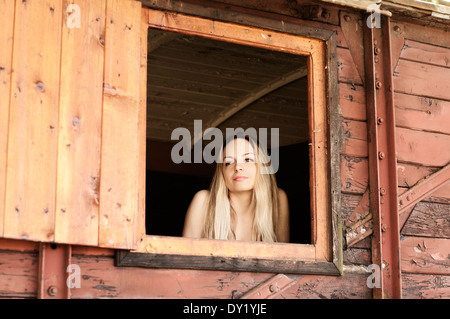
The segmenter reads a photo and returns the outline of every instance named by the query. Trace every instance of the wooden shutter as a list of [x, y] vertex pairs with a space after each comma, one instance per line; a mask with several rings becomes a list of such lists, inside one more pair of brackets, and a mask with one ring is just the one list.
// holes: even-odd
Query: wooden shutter
[[137, 243], [138, 194], [139, 134], [139, 104], [140, 82], [140, 52], [141, 6], [139, 2], [116, 0], [107, 0], [105, 51], [102, 140], [100, 198], [100, 209], [99, 246], [124, 248], [135, 247]]
[[6, 168], [7, 156], [8, 134], [9, 110], [9, 106], [11, 87], [12, 53], [13, 45], [14, 13], [14, 2], [9, 0], [0, 0], [0, 43], [3, 43], [0, 46], [0, 235], [3, 235], [4, 227], [3, 223], [5, 214], [5, 206]]
[[[138, 203], [138, 137], [141, 3], [133, 0], [38, 0], [18, 1], [0, 0], [1, 17], [0, 42], [7, 44], [0, 49], [0, 152], [0, 237], [128, 249], [136, 247]], [[69, 16], [78, 14], [80, 25], [66, 23]], [[66, 12], [70, 4], [76, 4], [74, 11]]]

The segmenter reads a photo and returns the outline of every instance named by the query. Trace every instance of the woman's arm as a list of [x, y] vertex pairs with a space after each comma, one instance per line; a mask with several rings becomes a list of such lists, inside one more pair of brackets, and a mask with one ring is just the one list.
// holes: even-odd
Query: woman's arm
[[279, 212], [277, 228], [277, 238], [278, 242], [284, 242], [288, 243], [290, 238], [289, 217], [289, 211], [288, 198], [285, 192], [281, 189], [279, 189]]
[[183, 237], [198, 238], [202, 238], [203, 229], [205, 221], [208, 204], [209, 196], [209, 190], [202, 190], [197, 192], [193, 198], [187, 211], [182, 235]]

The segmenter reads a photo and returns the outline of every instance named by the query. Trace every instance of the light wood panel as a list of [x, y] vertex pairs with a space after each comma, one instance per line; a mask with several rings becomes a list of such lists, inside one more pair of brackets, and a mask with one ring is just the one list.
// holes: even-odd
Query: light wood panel
[[[100, 172], [100, 159], [102, 112], [104, 51], [105, 17], [105, 0], [84, 0], [76, 2], [80, 6], [81, 18], [81, 28], [69, 28], [63, 23], [61, 82], [58, 153], [58, 173], [55, 228], [55, 242], [74, 243], [89, 245], [98, 245], [98, 223]], [[65, 1], [63, 7], [67, 7], [70, 1]]]
[[0, 236], [3, 235], [4, 224], [6, 175], [8, 139], [9, 119], [9, 110], [11, 87], [12, 59], [13, 45], [13, 38], [15, 1], [7, 0], [0, 0], [0, 21], [2, 21], [2, 26], [0, 29], [0, 43], [3, 43], [0, 47], [0, 131]]
[[46, 0], [44, 1], [17, 1], [15, 15], [13, 72], [11, 81], [14, 85], [11, 92], [9, 133], [5, 223], [4, 237], [9, 237], [43, 241], [54, 241], [55, 197], [57, 152], [61, 41], [61, 25], [63, 13], [62, 2], [57, 0]]
[[134, 248], [137, 244], [138, 191], [139, 143], [139, 130], [140, 58], [141, 4], [135, 1], [108, 0], [106, 6], [105, 66], [102, 127], [101, 168], [99, 238], [99, 245], [108, 247], [121, 248]]

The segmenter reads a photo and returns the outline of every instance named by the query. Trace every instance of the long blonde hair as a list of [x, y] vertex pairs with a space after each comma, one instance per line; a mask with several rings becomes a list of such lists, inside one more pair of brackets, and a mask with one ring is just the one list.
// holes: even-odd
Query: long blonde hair
[[[234, 136], [233, 139], [227, 140], [223, 145], [218, 158], [221, 159], [223, 154], [224, 149], [228, 143], [238, 138], [243, 138], [249, 141], [256, 153], [256, 176], [252, 199], [252, 204], [255, 203], [255, 213], [253, 225], [252, 240], [266, 242], [277, 242], [276, 230], [278, 215], [278, 189], [275, 176], [268, 156], [263, 148], [260, 148], [254, 140], [247, 136]], [[225, 239], [223, 240], [235, 239], [235, 235], [232, 228], [232, 223], [236, 214], [233, 209], [230, 202], [228, 189], [225, 183], [222, 161], [217, 161], [217, 165], [215, 171], [210, 187], [210, 193], [207, 213], [204, 228], [204, 237], [212, 239]]]

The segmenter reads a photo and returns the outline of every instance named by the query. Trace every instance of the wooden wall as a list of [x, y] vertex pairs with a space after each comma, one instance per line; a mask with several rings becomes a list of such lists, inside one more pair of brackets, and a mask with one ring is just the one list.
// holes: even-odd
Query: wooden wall
[[[397, 135], [396, 139], [398, 148], [399, 192], [406, 190], [419, 180], [447, 164], [450, 159], [450, 132], [446, 124], [450, 118], [449, 74], [449, 53], [448, 32], [399, 21], [400, 32], [393, 37], [397, 49], [392, 52], [398, 56], [394, 74]], [[119, 268], [114, 266], [114, 250], [73, 246], [72, 261], [80, 266], [82, 275], [81, 288], [71, 288], [71, 298], [237, 298], [276, 275], [267, 273], [155, 269], [135, 268], [131, 267]], [[339, 87], [339, 103], [341, 110], [344, 143], [341, 152], [341, 180], [343, 231], [351, 222], [356, 209], [361, 202], [368, 187], [368, 150], [365, 93], [358, 56], [350, 48], [348, 39], [341, 28], [342, 16], [340, 7], [327, 7], [329, 15], [311, 20], [299, 20], [292, 16], [292, 12], [279, 2], [261, 7], [262, 1], [251, 1], [245, 2], [229, 0], [223, 2], [240, 12], [255, 12], [259, 15], [270, 16], [275, 12], [282, 13], [283, 17], [299, 23], [337, 31], [337, 52]], [[401, 232], [401, 240], [403, 298], [450, 298], [449, 232], [450, 194], [450, 182], [432, 195], [416, 205]], [[366, 285], [367, 275], [365, 268], [371, 263], [371, 242], [369, 237], [344, 250], [344, 276], [329, 276], [303, 275], [289, 276], [291, 283], [273, 297], [280, 298], [372, 298], [372, 290]], [[0, 297], [33, 298], [37, 296], [38, 266], [38, 243], [0, 239]], [[5, 98], [3, 92], [9, 92], [11, 81], [0, 81], [0, 148], [6, 150], [8, 111], [2, 105], [8, 105], [9, 97]], [[10, 76], [12, 53], [6, 54], [3, 48], [0, 60], [0, 80]], [[13, 27], [6, 22], [1, 22], [10, 28], [0, 28], [0, 41], [12, 46], [11, 31]], [[0, 164], [4, 167], [6, 159], [4, 150], [0, 154]], [[0, 168], [0, 183], [7, 178]], [[9, 0], [0, 0], [0, 5], [11, 5]], [[352, 16], [361, 17], [359, 12], [350, 12]], [[79, 87], [77, 91], [84, 92], [85, 88]], [[4, 193], [0, 184], [0, 197]], [[263, 11], [251, 11], [263, 7]], [[18, 7], [25, 5], [18, 1]], [[16, 21], [15, 28], [21, 27]]]
[[[395, 104], [398, 182], [399, 194], [414, 186], [418, 181], [436, 172], [450, 162], [450, 128], [448, 124], [450, 119], [450, 43], [448, 33], [407, 23], [396, 22], [393, 40], [397, 48], [396, 65], [394, 71]], [[409, 216], [400, 232], [401, 246], [401, 262], [403, 293], [404, 298], [427, 298], [450, 297], [450, 181], [449, 181], [406, 212]]]
[[[0, 30], [0, 169], [0, 237], [39, 241], [128, 248], [136, 247], [137, 203], [139, 86], [135, 82], [139, 77], [141, 3], [133, 1], [98, 0], [92, 1], [77, 1], [78, 10], [66, 12], [71, 0], [34, 0], [22, 1], [0, 0]], [[80, 28], [68, 22], [72, 14], [79, 16]]]

